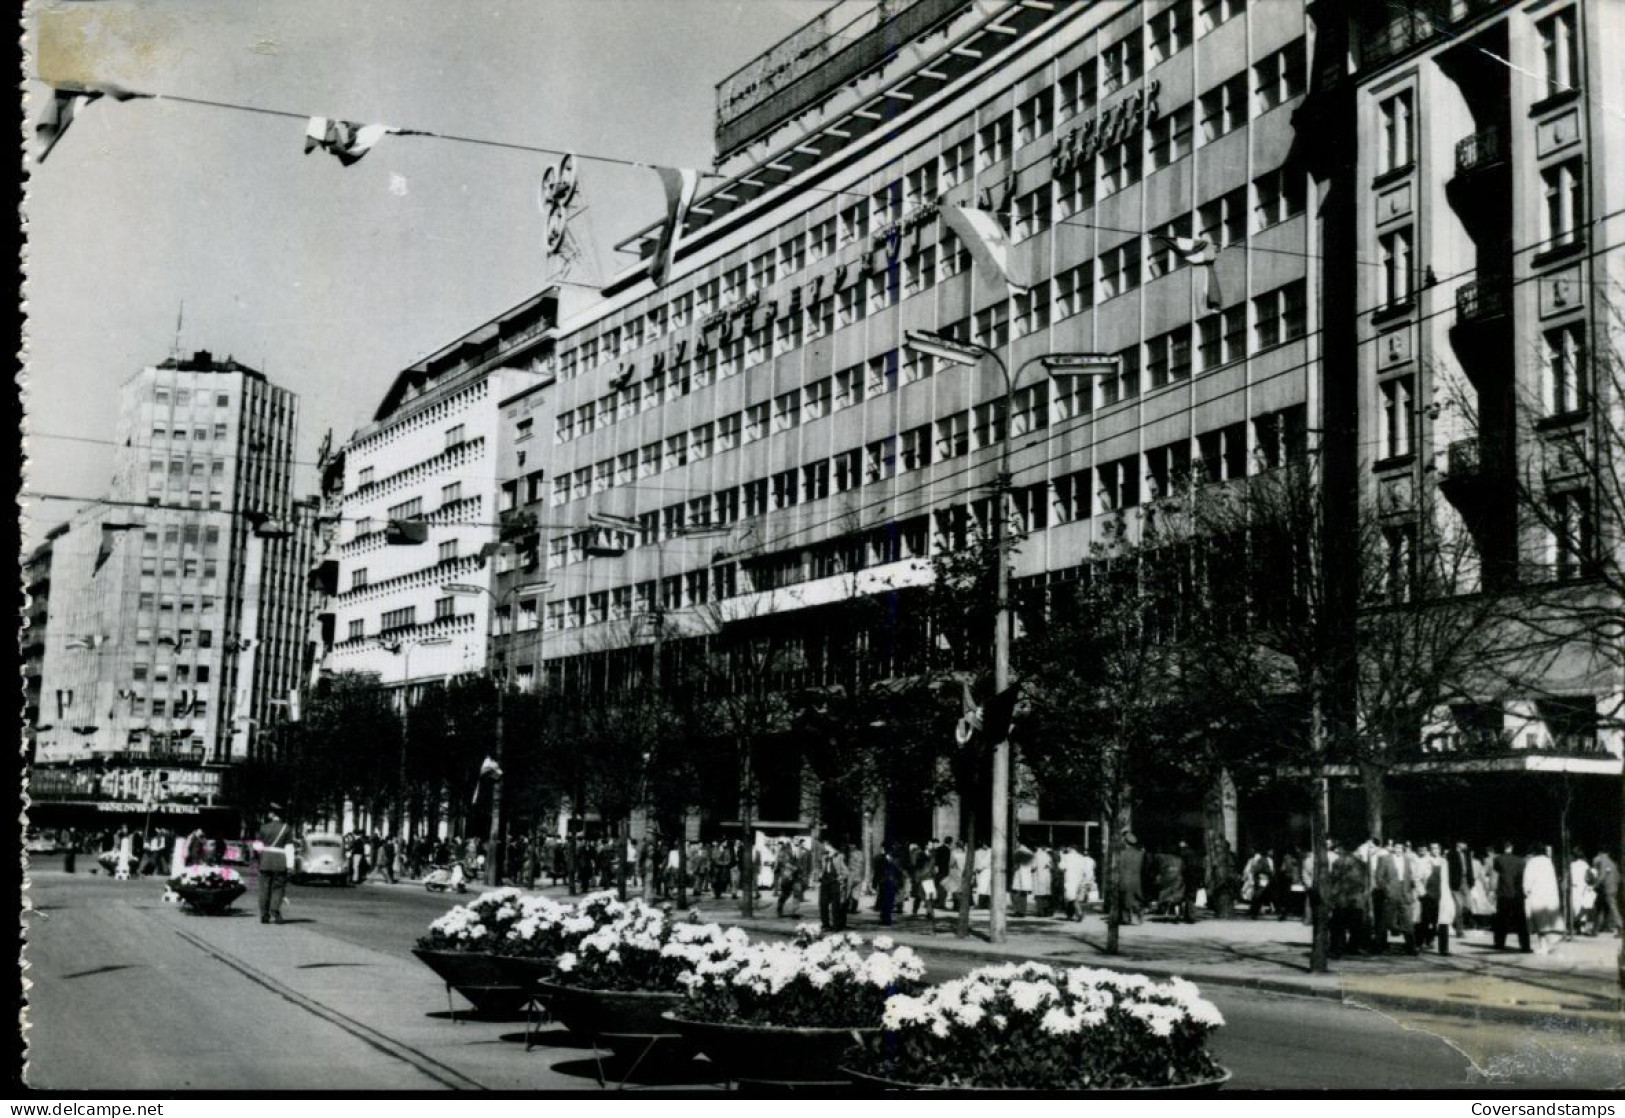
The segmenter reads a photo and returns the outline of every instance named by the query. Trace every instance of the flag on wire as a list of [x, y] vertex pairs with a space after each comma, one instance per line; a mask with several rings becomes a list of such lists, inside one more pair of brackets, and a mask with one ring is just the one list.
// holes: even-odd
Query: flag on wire
[[106, 96], [122, 101], [153, 96], [128, 90], [113, 83], [101, 82], [84, 83], [71, 81], [52, 82], [52, 95], [36, 124], [36, 135], [42, 145], [36, 161], [42, 163], [70, 126], [79, 107]]
[[1009, 235], [994, 212], [962, 205], [946, 205], [939, 212], [944, 222], [970, 252], [974, 262], [983, 267], [996, 271], [1006, 284], [1011, 295], [1025, 294], [1031, 285], [1019, 283], [1012, 278], [1010, 254], [1012, 246]]
[[681, 237], [682, 227], [697, 191], [699, 174], [696, 169], [661, 167], [653, 167], [660, 179], [666, 197], [666, 215], [648, 272], [651, 281], [658, 288], [667, 282]]
[[387, 134], [401, 134], [404, 130], [385, 125], [377, 124], [360, 125], [353, 122], [312, 116], [308, 121], [303, 153], [308, 154], [320, 147], [334, 156], [346, 167], [360, 160]]
[[1207, 309], [1215, 311], [1222, 309], [1222, 299], [1215, 264], [1222, 247], [1215, 245], [1205, 238], [1177, 237], [1156, 234], [1156, 238], [1173, 249], [1183, 263], [1203, 267], [1205, 271], [1205, 290], [1204, 299]]
[[968, 684], [962, 682], [962, 716], [955, 730], [956, 740], [962, 747], [978, 736], [985, 744], [995, 744], [1007, 738], [1020, 688], [1013, 684], [978, 706], [974, 702]]
[[483, 760], [479, 773], [481, 778], [490, 776], [496, 779], [501, 779], [502, 775], [502, 771], [499, 764], [492, 758], [488, 756]]

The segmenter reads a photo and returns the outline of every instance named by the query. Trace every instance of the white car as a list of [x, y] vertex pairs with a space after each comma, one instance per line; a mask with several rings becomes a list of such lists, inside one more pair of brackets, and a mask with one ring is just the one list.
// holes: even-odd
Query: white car
[[340, 885], [346, 884], [348, 880], [348, 867], [342, 837], [336, 834], [317, 833], [305, 836], [298, 844], [292, 878], [300, 882], [323, 881]]

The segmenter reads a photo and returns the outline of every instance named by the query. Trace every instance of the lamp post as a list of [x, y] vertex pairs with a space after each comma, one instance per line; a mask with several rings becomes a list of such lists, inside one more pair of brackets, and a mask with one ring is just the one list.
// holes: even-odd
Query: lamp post
[[[501, 882], [502, 794], [502, 768], [507, 668], [505, 659], [501, 675], [496, 680], [494, 761], [497, 767], [492, 779], [490, 825], [487, 842], [488, 852], [485, 876], [486, 884], [494, 886]], [[482, 585], [459, 583], [444, 584], [441, 589], [446, 593], [454, 595], [486, 594], [492, 598], [494, 607], [499, 608], [515, 595], [536, 595], [544, 598], [553, 585], [546, 581], [528, 584], [516, 584], [500, 595]]]
[[[662, 712], [664, 708], [661, 674], [666, 611], [662, 599], [664, 588], [664, 558], [666, 546], [676, 540], [708, 539], [729, 535], [730, 529], [726, 526], [697, 525], [680, 529], [656, 543], [656, 578], [649, 617], [653, 626], [653, 643], [650, 686]], [[678, 875], [677, 904], [680, 909], [687, 906], [687, 845], [686, 832], [687, 810], [685, 806], [678, 841]], [[589, 521], [596, 526], [627, 534], [634, 534], [640, 530], [638, 523], [628, 518], [598, 513], [589, 515]], [[626, 554], [628, 548], [600, 545], [588, 549], [590, 554], [599, 557], [618, 557]], [[620, 897], [625, 898], [625, 844], [623, 840], [618, 877]], [[652, 894], [652, 874], [646, 875], [644, 888], [645, 900]], [[623, 838], [629, 836], [629, 818], [623, 825]], [[649, 760], [646, 755], [644, 769], [646, 778]], [[652, 870], [655, 855], [651, 852], [650, 865]], [[641, 787], [647, 789], [647, 779], [643, 779]], [[645, 821], [649, 812], [645, 803]], [[649, 840], [645, 830], [645, 848]]]
[[[395, 830], [399, 833], [407, 826], [408, 742], [410, 722], [410, 657], [414, 648], [445, 646], [453, 643], [449, 637], [427, 637], [416, 641], [401, 639], [379, 644], [393, 654], [402, 656], [403, 663], [402, 714], [402, 737], [399, 760], [398, 793], [399, 814]], [[409, 841], [411, 835], [401, 835]]]
[[[992, 347], [966, 343], [928, 332], [910, 331], [905, 334], [905, 347], [950, 363], [975, 368], [987, 357], [998, 367], [1004, 381], [1003, 419], [993, 521], [993, 539], [996, 562], [996, 618], [994, 636], [994, 695], [1003, 694], [1010, 686], [1010, 631], [1009, 572], [1004, 553], [1006, 494], [1009, 488], [1012, 422], [1017, 385], [1023, 373], [1034, 364], [1042, 365], [1052, 376], [1101, 376], [1116, 372], [1117, 360], [1113, 355], [1085, 353], [1044, 354], [1026, 360], [1012, 374], [1007, 364]], [[1007, 848], [1009, 843], [1010, 751], [1008, 726], [993, 747], [990, 855], [990, 942], [1004, 943], [1007, 932]]]

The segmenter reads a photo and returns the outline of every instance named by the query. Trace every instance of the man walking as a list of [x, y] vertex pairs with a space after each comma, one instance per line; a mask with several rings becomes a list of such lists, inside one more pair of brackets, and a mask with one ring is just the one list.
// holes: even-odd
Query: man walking
[[1455, 904], [1455, 912], [1453, 924], [1454, 932], [1458, 939], [1463, 935], [1471, 916], [1470, 907], [1470, 893], [1476, 881], [1475, 865], [1466, 843], [1457, 841], [1448, 856], [1447, 863], [1449, 888]]
[[821, 848], [818, 900], [821, 927], [827, 931], [843, 931], [846, 926], [846, 899], [848, 866], [845, 856], [826, 838]]
[[284, 924], [281, 912], [294, 853], [292, 830], [289, 824], [280, 818], [282, 810], [281, 805], [273, 804], [269, 809], [266, 820], [259, 833], [259, 893], [260, 923]]
[[1525, 859], [1515, 853], [1511, 841], [1503, 844], [1503, 852], [1495, 857], [1494, 862], [1497, 883], [1496, 910], [1493, 927], [1494, 946], [1498, 950], [1504, 950], [1509, 932], [1516, 932], [1520, 953], [1531, 953], [1529, 928], [1524, 903], [1523, 880]]
[[1620, 897], [1620, 874], [1617, 866], [1606, 849], [1600, 849], [1592, 863], [1593, 885], [1596, 891], [1593, 926], [1595, 933], [1605, 933], [1612, 929], [1617, 936], [1625, 936], [1625, 923], [1621, 920]]

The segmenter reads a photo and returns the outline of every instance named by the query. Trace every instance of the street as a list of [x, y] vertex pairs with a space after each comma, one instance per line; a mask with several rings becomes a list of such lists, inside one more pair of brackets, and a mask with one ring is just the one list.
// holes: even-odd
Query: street
[[[526, 1053], [523, 1021], [450, 1021], [442, 985], [409, 952], [421, 930], [452, 902], [415, 884], [293, 888], [284, 928], [264, 927], [254, 917], [251, 893], [225, 918], [197, 918], [161, 901], [161, 880], [118, 882], [99, 876], [66, 876], [53, 867], [34, 873], [29, 922], [31, 1085], [53, 1089], [190, 1090], [578, 1090], [596, 1086], [593, 1052], [554, 1026]], [[1440, 1089], [1472, 1087], [1605, 1088], [1621, 1082], [1621, 1057], [1613, 1041], [1573, 1033], [1380, 1013], [1335, 1001], [1212, 986], [1204, 990], [1228, 1019], [1215, 1042], [1216, 1056], [1234, 1074], [1233, 1089]], [[975, 961], [926, 948], [931, 977], [943, 979], [973, 968]], [[699, 1062], [684, 1085], [710, 1090]]]

